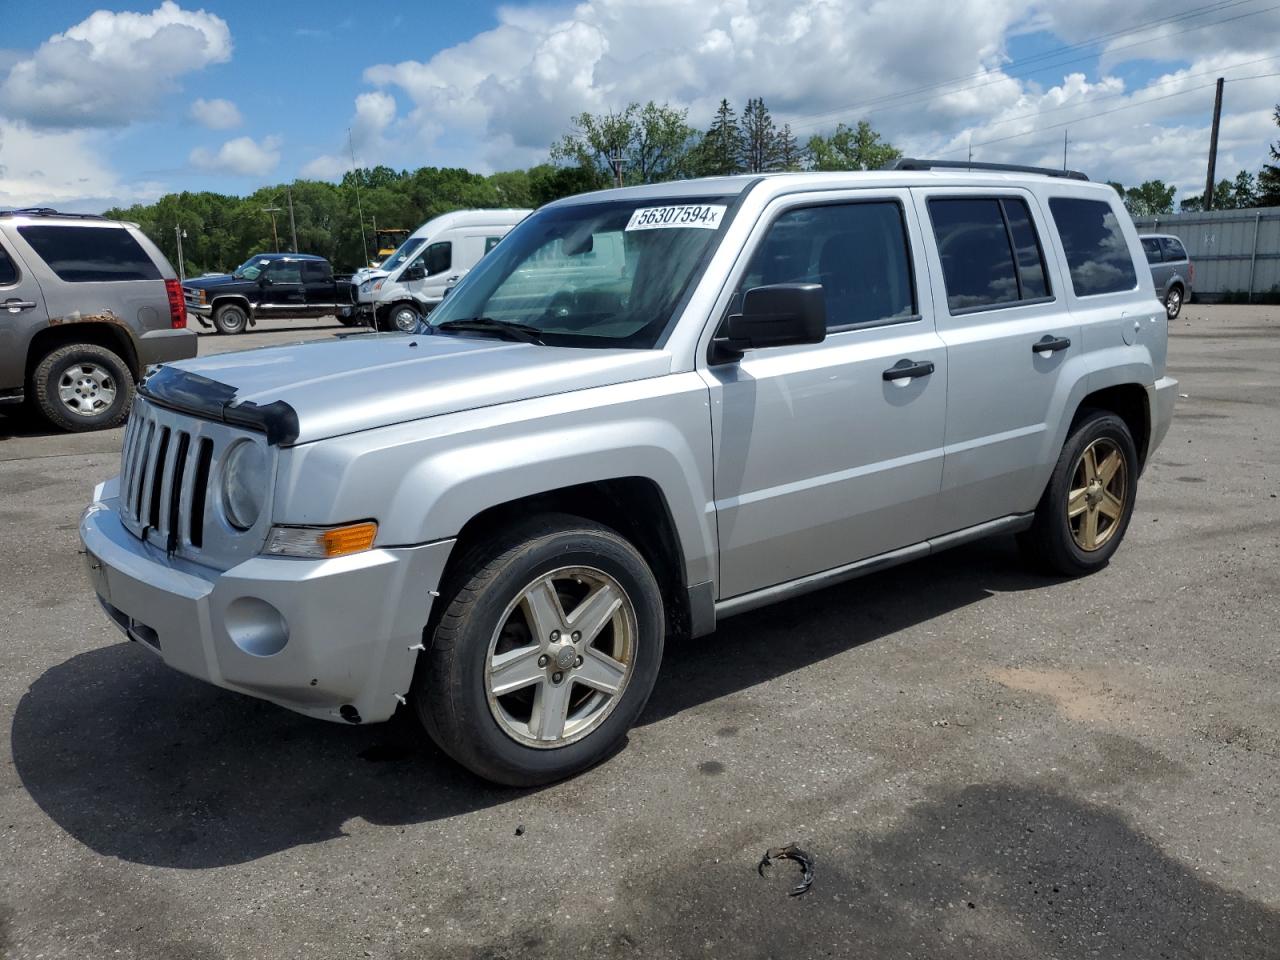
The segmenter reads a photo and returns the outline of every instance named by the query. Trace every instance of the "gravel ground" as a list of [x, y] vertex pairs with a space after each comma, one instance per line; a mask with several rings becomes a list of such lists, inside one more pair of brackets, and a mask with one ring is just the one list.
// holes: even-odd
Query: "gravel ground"
[[[0, 682], [0, 860], [0, 955], [15, 957], [344, 958], [641, 956], [1013, 958], [1280, 957], [1280, 499], [1280, 308], [1190, 306], [1172, 326], [1171, 367], [1183, 394], [1172, 430], [1144, 476], [1129, 537], [1108, 569], [1085, 580], [1056, 582], [1025, 574], [1008, 540], [981, 543], [725, 622], [715, 635], [670, 651], [650, 707], [618, 756], [570, 782], [530, 792], [490, 787], [459, 770], [404, 723], [357, 729], [325, 724], [187, 679], [121, 639], [97, 608], [80, 569], [75, 523], [95, 481], [115, 472], [120, 435], [48, 436], [37, 423], [0, 417]], [[811, 893], [791, 900], [794, 863], [755, 873], [764, 849], [794, 840], [816, 859]], [[202, 339], [202, 352], [331, 334], [337, 324], [287, 329]]]

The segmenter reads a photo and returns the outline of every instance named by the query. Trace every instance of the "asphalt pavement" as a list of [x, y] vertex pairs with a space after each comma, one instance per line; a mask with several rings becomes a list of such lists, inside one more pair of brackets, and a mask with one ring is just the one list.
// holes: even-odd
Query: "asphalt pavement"
[[[1135, 518], [1111, 566], [1088, 579], [1061, 582], [1026, 573], [1007, 538], [981, 543], [723, 622], [715, 635], [670, 648], [650, 706], [618, 755], [572, 781], [536, 790], [497, 789], [460, 770], [405, 722], [362, 728], [326, 724], [180, 676], [109, 627], [82, 574], [75, 524], [95, 482], [116, 472], [121, 431], [63, 437], [24, 417], [0, 418], [0, 957], [255, 958], [818, 957], [951, 958], [1280, 957], [1280, 307], [1191, 306], [1172, 325], [1170, 373], [1182, 381], [1174, 426], [1140, 481]], [[238, 337], [202, 336], [201, 353], [333, 334], [337, 323], [276, 324]], [[808, 895], [788, 897], [799, 868], [785, 861], [757, 875], [763, 851], [793, 841], [813, 856], [816, 877]]]

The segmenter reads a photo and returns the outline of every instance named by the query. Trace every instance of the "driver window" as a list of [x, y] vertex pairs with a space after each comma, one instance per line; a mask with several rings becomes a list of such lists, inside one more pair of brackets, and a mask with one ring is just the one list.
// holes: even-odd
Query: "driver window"
[[788, 283], [820, 283], [823, 287], [829, 332], [894, 321], [916, 319], [917, 311], [906, 230], [900, 205], [896, 201], [886, 200], [797, 208], [781, 214], [773, 223], [752, 258], [736, 292], [733, 309], [737, 309], [746, 291], [759, 286]]
[[452, 244], [447, 241], [430, 244], [418, 259], [423, 266], [426, 274], [430, 276], [446, 271], [450, 268]]
[[302, 283], [300, 263], [296, 261], [282, 261], [278, 260], [270, 263], [267, 269], [266, 277], [274, 284]]

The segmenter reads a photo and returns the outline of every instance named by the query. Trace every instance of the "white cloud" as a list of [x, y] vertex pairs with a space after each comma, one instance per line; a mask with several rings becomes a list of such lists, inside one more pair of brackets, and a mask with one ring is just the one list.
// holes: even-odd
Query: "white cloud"
[[190, 152], [189, 161], [196, 168], [210, 172], [246, 176], [264, 176], [272, 171], [278, 165], [280, 158], [279, 148], [281, 140], [277, 137], [266, 137], [260, 143], [249, 137], [245, 136], [226, 141], [216, 152], [204, 147], [196, 147]]
[[233, 44], [226, 21], [203, 10], [187, 11], [171, 0], [166, 0], [151, 13], [97, 11], [63, 33], [52, 36], [31, 54], [12, 66], [0, 87], [0, 114], [40, 127], [72, 129], [121, 126], [154, 113], [182, 76], [230, 58]]
[[189, 115], [194, 121], [211, 130], [222, 130], [231, 129], [241, 125], [243, 119], [239, 110], [234, 103], [226, 99], [212, 99], [198, 98], [190, 106]]
[[382, 91], [361, 93], [355, 100], [355, 111], [350, 124], [351, 137], [349, 149], [345, 154], [341, 151], [317, 156], [303, 166], [301, 172], [304, 177], [319, 179], [338, 179], [351, 168], [350, 149], [356, 150], [358, 162], [364, 165], [374, 165], [389, 148], [385, 135], [396, 119], [397, 107], [394, 97]]
[[125, 184], [100, 158], [104, 152], [100, 133], [93, 131], [49, 131], [33, 129], [26, 125], [0, 120], [0, 207], [49, 206], [75, 212], [100, 212], [110, 207], [152, 201], [164, 192], [162, 185], [152, 182]]

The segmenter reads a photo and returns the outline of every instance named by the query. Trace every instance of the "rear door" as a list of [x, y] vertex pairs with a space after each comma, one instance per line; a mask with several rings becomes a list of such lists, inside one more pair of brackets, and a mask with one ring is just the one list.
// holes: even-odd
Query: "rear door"
[[20, 396], [24, 381], [27, 345], [35, 331], [47, 325], [48, 315], [40, 286], [1, 231], [0, 233], [0, 402]]
[[1031, 193], [1022, 189], [936, 188], [912, 190], [927, 237], [938, 331], [947, 348], [948, 398], [939, 533], [956, 531], [1005, 516], [1034, 510], [1042, 486], [1040, 466], [1049, 447], [1062, 394], [1071, 389], [1062, 371], [1081, 356], [1080, 332], [1069, 314], [1053, 260], [1046, 257], [1047, 216]]
[[325, 261], [309, 261], [301, 261], [301, 270], [307, 313], [311, 316], [325, 316], [333, 314], [337, 307], [335, 296], [335, 287], [330, 264]]
[[720, 600], [836, 567], [926, 539], [935, 525], [934, 507], [941, 478], [947, 383], [946, 353], [936, 331], [914, 212], [905, 189], [795, 195], [774, 201], [760, 220], [733, 279], [732, 313], [747, 289], [775, 283], [812, 282], [823, 284], [829, 333], [823, 343], [749, 351], [740, 361], [709, 366], [704, 373], [710, 389], [715, 452], [714, 483], [720, 553]]

